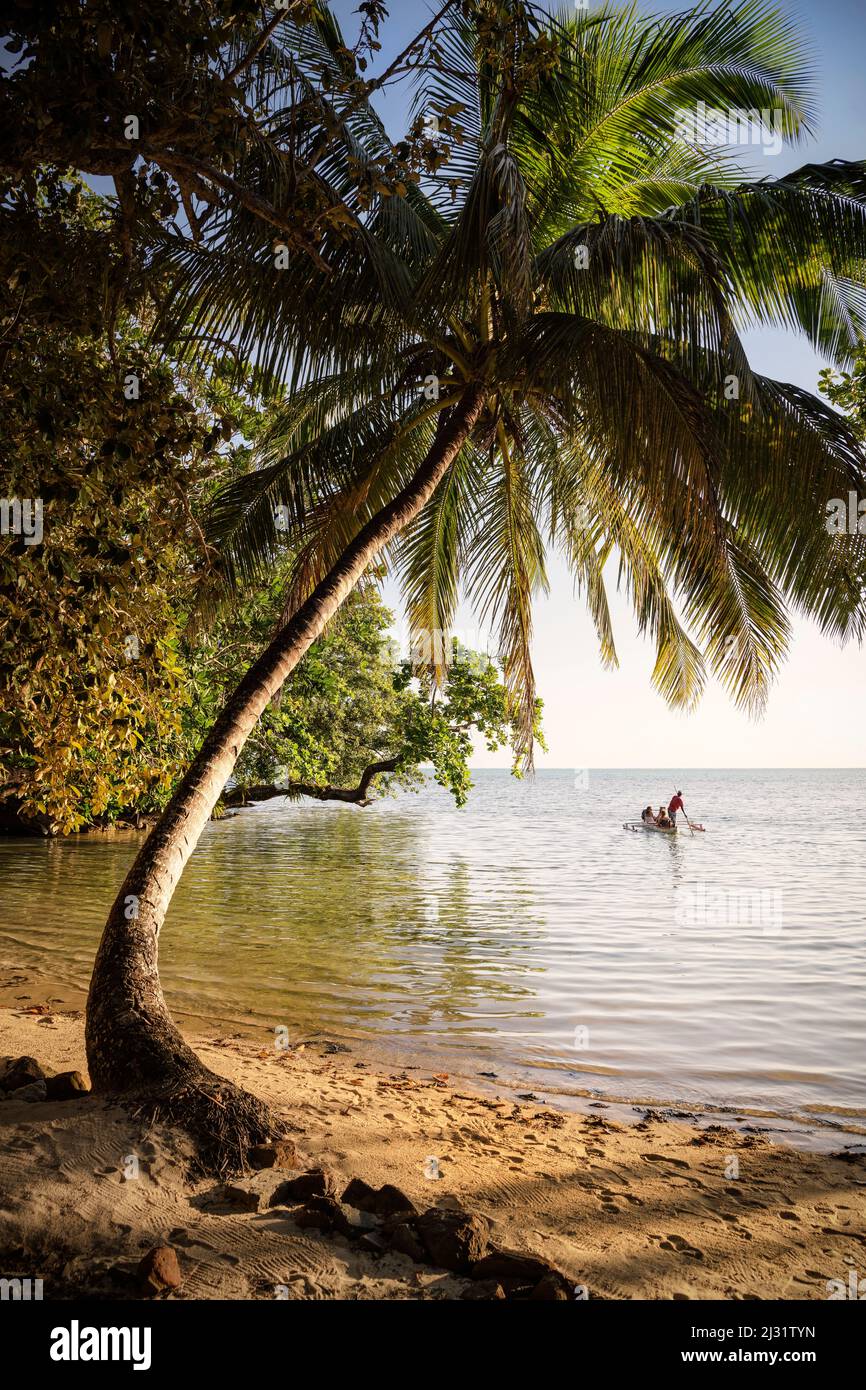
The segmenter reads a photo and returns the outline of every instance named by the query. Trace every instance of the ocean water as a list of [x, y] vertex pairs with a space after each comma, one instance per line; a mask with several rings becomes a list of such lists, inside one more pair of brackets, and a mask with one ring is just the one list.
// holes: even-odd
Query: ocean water
[[[460, 812], [438, 787], [361, 808], [271, 801], [209, 826], [182, 880], [161, 938], [162, 974], [171, 1007], [222, 1028], [232, 1024], [287, 1030], [289, 1038], [364, 1039], [405, 1058], [468, 1075], [491, 1072], [543, 1095], [721, 1107], [866, 1132], [866, 771], [690, 771], [681, 775], [687, 809], [707, 833], [671, 836], [623, 830], [623, 822], [673, 794], [668, 772], [553, 770], [519, 782], [503, 771], [477, 772], [470, 804]], [[35, 970], [70, 988], [85, 988], [104, 917], [139, 840], [94, 837], [64, 842], [0, 839], [0, 957], [6, 965]]]

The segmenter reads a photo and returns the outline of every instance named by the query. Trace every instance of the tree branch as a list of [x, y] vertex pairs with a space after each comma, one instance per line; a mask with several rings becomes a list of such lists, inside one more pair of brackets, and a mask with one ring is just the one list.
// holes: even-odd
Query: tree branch
[[312, 244], [300, 234], [298, 224], [277, 209], [272, 204], [219, 169], [203, 160], [190, 158], [172, 151], [158, 150], [147, 148], [141, 152], [177, 179], [178, 175], [189, 174], [198, 175], [210, 181], [235, 197], [240, 204], [282, 232], [288, 242], [310, 256], [319, 269], [328, 274], [332, 273], [331, 268]]
[[264, 48], [275, 30], [282, 21], [288, 17], [295, 5], [281, 7], [272, 19], [265, 27], [251, 48], [226, 75], [225, 80], [230, 82], [237, 78], [250, 64]]
[[[340, 130], [344, 130], [347, 120], [362, 107], [374, 91], [381, 89], [413, 51], [432, 35], [439, 22], [452, 7], [456, 0], [445, 0], [444, 4], [427, 25], [415, 37], [379, 77], [367, 80], [364, 84], [364, 91], [352, 101], [342, 113], [334, 113]], [[307, 168], [313, 170], [335, 137], [335, 131], [327, 132], [307, 160]]]
[[362, 806], [370, 804], [367, 794], [371, 783], [376, 776], [396, 770], [398, 759], [394, 757], [371, 764], [364, 771], [356, 788], [349, 788], [293, 782], [281, 787], [271, 784], [257, 785], [245, 788], [236, 787], [222, 796], [224, 806], [239, 807], [288, 795], [308, 797], [322, 801], [335, 801]]

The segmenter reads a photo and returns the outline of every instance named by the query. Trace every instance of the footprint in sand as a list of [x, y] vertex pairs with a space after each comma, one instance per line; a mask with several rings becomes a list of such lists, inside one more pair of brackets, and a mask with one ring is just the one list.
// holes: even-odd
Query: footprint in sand
[[704, 1253], [699, 1249], [693, 1246], [685, 1239], [675, 1234], [668, 1235], [667, 1239], [660, 1242], [660, 1249], [671, 1250], [693, 1259], [704, 1259]]
[[739, 1190], [735, 1187], [725, 1187], [724, 1192], [735, 1199], [742, 1205], [758, 1210], [767, 1210], [766, 1204], [749, 1199]]
[[601, 1203], [603, 1209], [613, 1213], [621, 1214], [625, 1209], [615, 1204], [620, 1201], [625, 1200], [634, 1205], [643, 1205], [643, 1200], [631, 1193], [615, 1191], [608, 1189], [597, 1189], [597, 1195], [604, 1200]]

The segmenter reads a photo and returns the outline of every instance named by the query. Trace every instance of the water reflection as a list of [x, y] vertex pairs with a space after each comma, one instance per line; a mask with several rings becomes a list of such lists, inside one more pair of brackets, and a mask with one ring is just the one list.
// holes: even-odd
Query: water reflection
[[[862, 813], [865, 773], [691, 773], [687, 803], [709, 826], [706, 836], [626, 834], [621, 824], [647, 802], [645, 773], [592, 773], [589, 789], [576, 789], [571, 774], [551, 772], [519, 785], [500, 773], [481, 774], [470, 807], [459, 813], [438, 789], [366, 809], [271, 802], [208, 828], [183, 877], [161, 941], [163, 977], [172, 1008], [204, 1019], [287, 1026], [292, 1034], [389, 1037], [430, 1057], [453, 1051], [479, 1070], [512, 1068], [531, 1078], [553, 1073], [573, 1084], [668, 1098], [863, 1112], [866, 851]], [[140, 839], [96, 837], [64, 842], [0, 840], [0, 955], [13, 966], [43, 969], [56, 980], [85, 989], [104, 918]], [[707, 891], [779, 892], [784, 915], [780, 934], [724, 923], [683, 925], [681, 901], [702, 884]], [[833, 803], [834, 821], [816, 823], [811, 807]]]

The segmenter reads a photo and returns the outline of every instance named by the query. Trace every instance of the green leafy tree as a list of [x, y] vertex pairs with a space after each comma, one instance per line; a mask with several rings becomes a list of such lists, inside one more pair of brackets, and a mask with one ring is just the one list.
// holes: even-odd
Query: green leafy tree
[[861, 441], [866, 442], [866, 345], [861, 341], [850, 357], [850, 370], [838, 371], [832, 368], [823, 369], [820, 376], [820, 389], [833, 405], [846, 412]]
[[[266, 9], [242, 3], [166, 4], [126, 8], [98, 1], [92, 5], [7, 6], [5, 49], [14, 61], [0, 92], [0, 114], [6, 136], [0, 156], [4, 249], [13, 272], [2, 281], [14, 297], [2, 307], [2, 354], [7, 356], [20, 326], [29, 342], [38, 316], [47, 340], [30, 367], [65, 358], [72, 379], [63, 383], [68, 401], [76, 397], [75, 368], [91, 352], [76, 420], [87, 432], [71, 435], [45, 488], [66, 491], [64, 512], [52, 515], [52, 565], [70, 573], [69, 603], [84, 600], [83, 626], [72, 635], [77, 655], [110, 693], [122, 674], [123, 702], [119, 719], [113, 692], [104, 696], [103, 745], [83, 721], [67, 736], [55, 736], [71, 705], [84, 699], [73, 663], [54, 670], [41, 662], [43, 692], [29, 689], [21, 649], [41, 645], [66, 615], [68, 604], [32, 620], [13, 606], [8, 690], [31, 704], [22, 724], [8, 729], [16, 789], [50, 828], [70, 827], [95, 814], [114, 815], [120, 796], [162, 797], [166, 781], [154, 773], [155, 741], [163, 763], [183, 701], [170, 670], [176, 635], [159, 564], [180, 573], [189, 545], [173, 503], [177, 494], [190, 530], [196, 531], [188, 502], [197, 494], [190, 464], [207, 449], [212, 430], [191, 444], [183, 488], [170, 468], [130, 481], [139, 454], [126, 437], [112, 453], [129, 468], [114, 479], [91, 451], [94, 441], [109, 446], [126, 422], [107, 421], [95, 407], [98, 373], [107, 370], [105, 353], [118, 374], [134, 343], [142, 363], [157, 371], [160, 363], [138, 330], [149, 317], [140, 299], [162, 288], [150, 256], [169, 228], [195, 244], [216, 214], [251, 217], [273, 244], [276, 237], [329, 273], [317, 247], [325, 227], [339, 245], [364, 234], [364, 217], [377, 198], [405, 193], [414, 162], [434, 168], [440, 158], [423, 135], [390, 147], [375, 165], [367, 157], [354, 164], [351, 197], [345, 201], [328, 176], [332, 145], [346, 142], [345, 119], [362, 114], [368, 95], [431, 50], [441, 16], [457, 6], [448, 0], [398, 58], [374, 79], [363, 76], [387, 10], [378, 0], [365, 1], [359, 39], [352, 48], [343, 43], [324, 6], [293, 0]], [[73, 558], [92, 543], [86, 506], [90, 495], [103, 507], [97, 524], [118, 543], [98, 556], [104, 604], [115, 618], [134, 617], [138, 643], [150, 617], [161, 647], [144, 642], [143, 689], [107, 660], [100, 607], [88, 605], [92, 581]], [[162, 385], [165, 404], [178, 415], [199, 388], [210, 399], [226, 378], [203, 348], [195, 320], [174, 341], [206, 375], [170, 394], [176, 366], [170, 349]], [[82, 229], [60, 209], [80, 171], [112, 179], [117, 200], [102, 226]], [[296, 68], [292, 34], [300, 22], [320, 35], [328, 61], [319, 81]], [[170, 688], [175, 708], [165, 741], [147, 713]], [[168, 433], [141, 436], [141, 446], [168, 444], [176, 466], [186, 445]], [[14, 489], [29, 467], [14, 440], [7, 479]], [[196, 586], [209, 602], [219, 598], [218, 576], [197, 571]], [[141, 541], [139, 523], [149, 510], [152, 520], [153, 554]], [[15, 572], [13, 583], [38, 594], [37, 576]], [[70, 769], [80, 752], [75, 732], [97, 757]], [[48, 201], [58, 213], [53, 236], [43, 236]], [[209, 349], [238, 353], [232, 341], [209, 337]], [[37, 433], [53, 427], [44, 412], [29, 421]], [[112, 480], [112, 515], [99, 487]], [[79, 446], [84, 486], [72, 462]], [[95, 630], [102, 633], [83, 651], [80, 642]], [[10, 569], [19, 562], [13, 541]], [[40, 249], [30, 254], [33, 231]]]
[[[268, 413], [256, 371], [205, 343], [195, 361], [179, 363], [152, 342], [154, 295], [159, 287], [149, 274], [127, 275], [116, 237], [116, 207], [73, 175], [43, 169], [8, 191], [0, 207], [0, 391], [5, 429], [0, 445], [0, 600], [0, 819], [5, 829], [61, 834], [159, 811], [196, 748], [189, 741], [190, 659], [204, 628], [189, 630], [192, 612], [207, 618], [226, 597], [220, 568], [196, 518], [217, 485], [249, 468], [255, 434]], [[21, 522], [37, 508], [40, 535], [27, 536]]]
[[[1, 212], [0, 283], [3, 287], [0, 398], [4, 427], [0, 450], [4, 524], [0, 545], [0, 795], [3, 825], [38, 824], [48, 833], [73, 830], [141, 807], [163, 805], [178, 773], [177, 746], [185, 688], [179, 653], [183, 596], [191, 585], [192, 557], [202, 538], [190, 517], [188, 498], [201, 485], [213, 441], [212, 416], [202, 390], [155, 353], [125, 299], [109, 335], [94, 313], [99, 288], [111, 282], [117, 265], [111, 234], [112, 210], [77, 183], [42, 177]], [[39, 511], [38, 537], [14, 525], [16, 506]], [[78, 272], [70, 284], [65, 258], [72, 257]]]
[[[514, 732], [511, 703], [493, 661], [453, 644], [440, 687], [424, 669], [417, 675], [410, 660], [399, 658], [389, 633], [394, 618], [371, 585], [362, 586], [309, 651], [275, 701], [268, 707], [236, 763], [232, 786], [222, 797], [223, 805], [234, 806], [287, 794], [363, 805], [397, 786], [416, 788], [425, 780], [424, 767], [430, 765], [434, 779], [463, 806], [471, 788], [470, 760], [475, 736], [492, 752], [509, 746]], [[194, 752], [234, 683], [238, 666], [252, 663], [268, 641], [281, 610], [284, 578], [278, 573], [268, 589], [233, 607], [194, 649], [191, 667], [195, 692], [185, 719], [190, 750]], [[540, 704], [535, 719], [540, 738]]]

